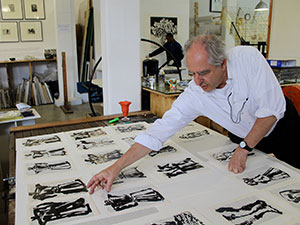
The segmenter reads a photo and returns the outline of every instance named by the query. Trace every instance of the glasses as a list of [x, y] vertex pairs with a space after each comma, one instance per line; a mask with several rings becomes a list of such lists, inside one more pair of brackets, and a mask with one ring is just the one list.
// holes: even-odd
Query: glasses
[[243, 103], [241, 108], [238, 112], [235, 121], [234, 119], [232, 114], [233, 114], [232, 110], [232, 106], [229, 99], [232, 94], [232, 92], [228, 95], [227, 100], [230, 107], [230, 116], [233, 123], [238, 124], [241, 122], [241, 115], [245, 105], [248, 100], [248, 96]]

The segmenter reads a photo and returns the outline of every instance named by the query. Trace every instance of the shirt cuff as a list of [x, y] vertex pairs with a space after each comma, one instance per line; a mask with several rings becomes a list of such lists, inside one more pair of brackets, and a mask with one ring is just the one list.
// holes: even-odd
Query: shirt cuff
[[162, 147], [163, 145], [160, 141], [153, 137], [149, 135], [144, 132], [142, 132], [138, 134], [134, 140], [136, 142], [150, 149], [155, 151], [159, 151]]
[[256, 110], [255, 116], [259, 118], [261, 118], [271, 116], [275, 116], [277, 120], [277, 121], [281, 119], [282, 117], [283, 119], [284, 113], [285, 112], [274, 112], [274, 110], [271, 110], [266, 108], [263, 108], [259, 109], [257, 112]]

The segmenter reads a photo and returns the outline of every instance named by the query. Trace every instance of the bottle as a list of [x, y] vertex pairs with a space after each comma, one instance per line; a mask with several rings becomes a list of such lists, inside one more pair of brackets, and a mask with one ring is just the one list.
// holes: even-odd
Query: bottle
[[159, 72], [158, 81], [159, 87], [165, 87], [165, 73], [163, 69], [162, 68]]

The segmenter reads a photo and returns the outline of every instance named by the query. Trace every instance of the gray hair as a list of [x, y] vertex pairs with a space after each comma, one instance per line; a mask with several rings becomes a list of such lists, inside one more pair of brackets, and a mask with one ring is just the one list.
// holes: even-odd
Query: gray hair
[[205, 48], [205, 49], [209, 55], [209, 63], [214, 66], [221, 66], [223, 62], [227, 57], [226, 53], [225, 52], [225, 45], [223, 41], [221, 39], [214, 35], [205, 35], [201, 36], [197, 36], [191, 39], [186, 42], [184, 48], [186, 54], [190, 48], [194, 43], [198, 43]]

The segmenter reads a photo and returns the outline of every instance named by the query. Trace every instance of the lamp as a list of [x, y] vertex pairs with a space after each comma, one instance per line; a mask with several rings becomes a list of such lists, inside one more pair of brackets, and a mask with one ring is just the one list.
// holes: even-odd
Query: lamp
[[264, 11], [268, 10], [268, 7], [266, 3], [261, 0], [260, 1], [256, 6], [254, 10], [255, 11]]

